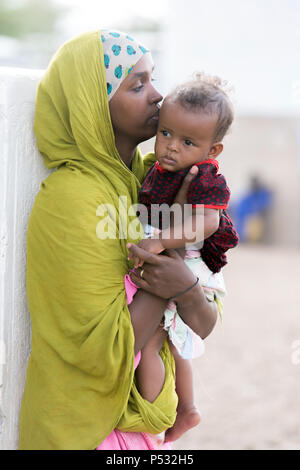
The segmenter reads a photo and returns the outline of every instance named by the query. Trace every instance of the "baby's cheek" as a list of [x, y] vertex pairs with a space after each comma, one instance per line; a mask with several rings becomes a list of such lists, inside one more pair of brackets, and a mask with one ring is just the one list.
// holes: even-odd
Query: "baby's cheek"
[[156, 156], [160, 156], [162, 154], [164, 147], [160, 140], [159, 136], [156, 137], [155, 145], [154, 149]]

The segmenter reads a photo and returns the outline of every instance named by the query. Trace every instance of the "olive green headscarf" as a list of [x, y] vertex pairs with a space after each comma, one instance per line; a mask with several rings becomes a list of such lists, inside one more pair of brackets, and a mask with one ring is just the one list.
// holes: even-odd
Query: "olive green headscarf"
[[[27, 294], [32, 323], [32, 346], [20, 416], [20, 449], [95, 449], [114, 428], [127, 431], [158, 433], [172, 426], [175, 419], [177, 401], [174, 382], [174, 362], [166, 341], [161, 353], [166, 369], [166, 377], [163, 390], [153, 404], [143, 399], [137, 391], [134, 375], [134, 336], [124, 288], [124, 276], [132, 266], [128, 265], [126, 243], [134, 240], [119, 237], [118, 216], [131, 220], [119, 203], [119, 196], [127, 196], [128, 206], [137, 202], [140, 185], [148, 168], [154, 161], [154, 154], [142, 159], [139, 150], [134, 156], [131, 172], [122, 161], [116, 149], [109, 111], [102, 45], [99, 30], [80, 35], [63, 45], [54, 56], [38, 87], [34, 128], [39, 149], [47, 168], [58, 168], [42, 182], [30, 216], [27, 243]], [[109, 203], [116, 211], [109, 211], [109, 216], [117, 221], [117, 238], [102, 240], [95, 233], [100, 219], [97, 207]]]

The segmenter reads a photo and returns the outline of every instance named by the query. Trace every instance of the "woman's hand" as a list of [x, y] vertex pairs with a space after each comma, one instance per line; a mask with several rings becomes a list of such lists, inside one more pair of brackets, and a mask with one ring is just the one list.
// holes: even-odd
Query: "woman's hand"
[[[137, 268], [136, 273], [130, 272], [130, 277], [135, 284], [143, 290], [138, 291], [154, 295], [156, 298], [169, 299], [191, 287], [196, 282], [196, 277], [184, 262], [180, 255], [174, 250], [165, 250], [166, 255], [155, 255], [145, 251], [135, 245], [131, 248], [136, 255], [144, 260], [143, 268]], [[208, 336], [214, 327], [217, 320], [217, 308], [215, 302], [208, 302], [204, 294], [202, 286], [198, 283], [192, 289], [176, 298], [178, 311], [184, 322], [190, 326], [202, 339]], [[144, 314], [141, 330], [145, 329], [146, 319], [146, 315]], [[153, 315], [153, 309], [151, 314]]]
[[[174, 198], [173, 204], [178, 204], [181, 206], [182, 214], [184, 214], [184, 205], [187, 204], [187, 195], [189, 190], [190, 184], [198, 173], [198, 168], [196, 165], [192, 166], [190, 170], [185, 177], [179, 190], [176, 195], [175, 200]], [[184, 258], [185, 254], [185, 249], [183, 248], [177, 248], [177, 252], [179, 253], [182, 258]], [[174, 226], [173, 213], [171, 213], [171, 226]], [[182, 224], [184, 219], [182, 217]]]
[[186, 265], [180, 255], [174, 250], [165, 250], [164, 254], [156, 255], [146, 251], [136, 245], [132, 245], [131, 252], [133, 256], [143, 260], [143, 269], [137, 268], [134, 273], [130, 271], [130, 277], [135, 284], [142, 289], [164, 299], [168, 299], [190, 287], [195, 282], [196, 277]]
[[[161, 239], [147, 238], [139, 241], [136, 245], [144, 250], [154, 254], [158, 254], [164, 251], [165, 249], [160, 240]], [[132, 250], [133, 244], [129, 243], [127, 245], [129, 252], [128, 260], [133, 259], [134, 261], [134, 268], [142, 267], [144, 262], [143, 259], [138, 258], [137, 256], [133, 254]]]
[[190, 184], [198, 173], [198, 168], [195, 164], [194, 166], [192, 166], [190, 170], [185, 177], [183, 181], [179, 191], [178, 191], [173, 203], [175, 203], [180, 204], [183, 208], [184, 204], [187, 204], [187, 196], [189, 189]]

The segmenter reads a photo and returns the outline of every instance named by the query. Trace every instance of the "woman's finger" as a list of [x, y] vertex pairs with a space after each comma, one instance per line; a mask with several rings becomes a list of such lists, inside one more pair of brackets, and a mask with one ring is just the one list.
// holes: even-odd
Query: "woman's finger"
[[139, 258], [145, 262], [150, 264], [154, 264], [155, 265], [159, 263], [159, 259], [158, 261], [159, 256], [157, 255], [155, 255], [149, 252], [144, 250], [136, 245], [133, 245], [130, 247], [133, 257]]
[[[165, 250], [164, 251], [164, 255], [166, 255], [174, 259], [181, 259], [181, 257], [178, 252], [174, 249], [167, 249]], [[163, 256], [162, 254], [161, 256]]]
[[195, 164], [187, 174], [184, 179], [182, 183], [181, 187], [177, 193], [174, 202], [175, 203], [183, 204], [187, 202], [187, 196], [189, 189], [190, 184], [198, 173], [198, 168]]
[[132, 271], [129, 274], [129, 275], [131, 279], [138, 287], [143, 289], [147, 291], [150, 291], [150, 287], [148, 283], [145, 279], [144, 277], [141, 277], [137, 275]]

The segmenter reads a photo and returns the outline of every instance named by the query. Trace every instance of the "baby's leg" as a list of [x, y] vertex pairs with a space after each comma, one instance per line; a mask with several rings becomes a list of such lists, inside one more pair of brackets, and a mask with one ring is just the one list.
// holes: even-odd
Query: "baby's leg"
[[166, 336], [167, 334], [165, 330], [160, 326], [152, 338], [148, 342], [144, 348], [142, 349], [140, 362], [136, 370], [137, 383], [138, 389], [142, 397], [152, 403], [157, 397], [162, 390], [165, 378], [165, 370], [163, 362], [159, 354]]
[[175, 360], [176, 376], [176, 390], [178, 397], [177, 417], [173, 427], [166, 431], [165, 442], [177, 440], [184, 433], [191, 428], [199, 424], [200, 420], [200, 415], [194, 403], [192, 367], [190, 361], [182, 358], [169, 340], [170, 348], [173, 354]]

